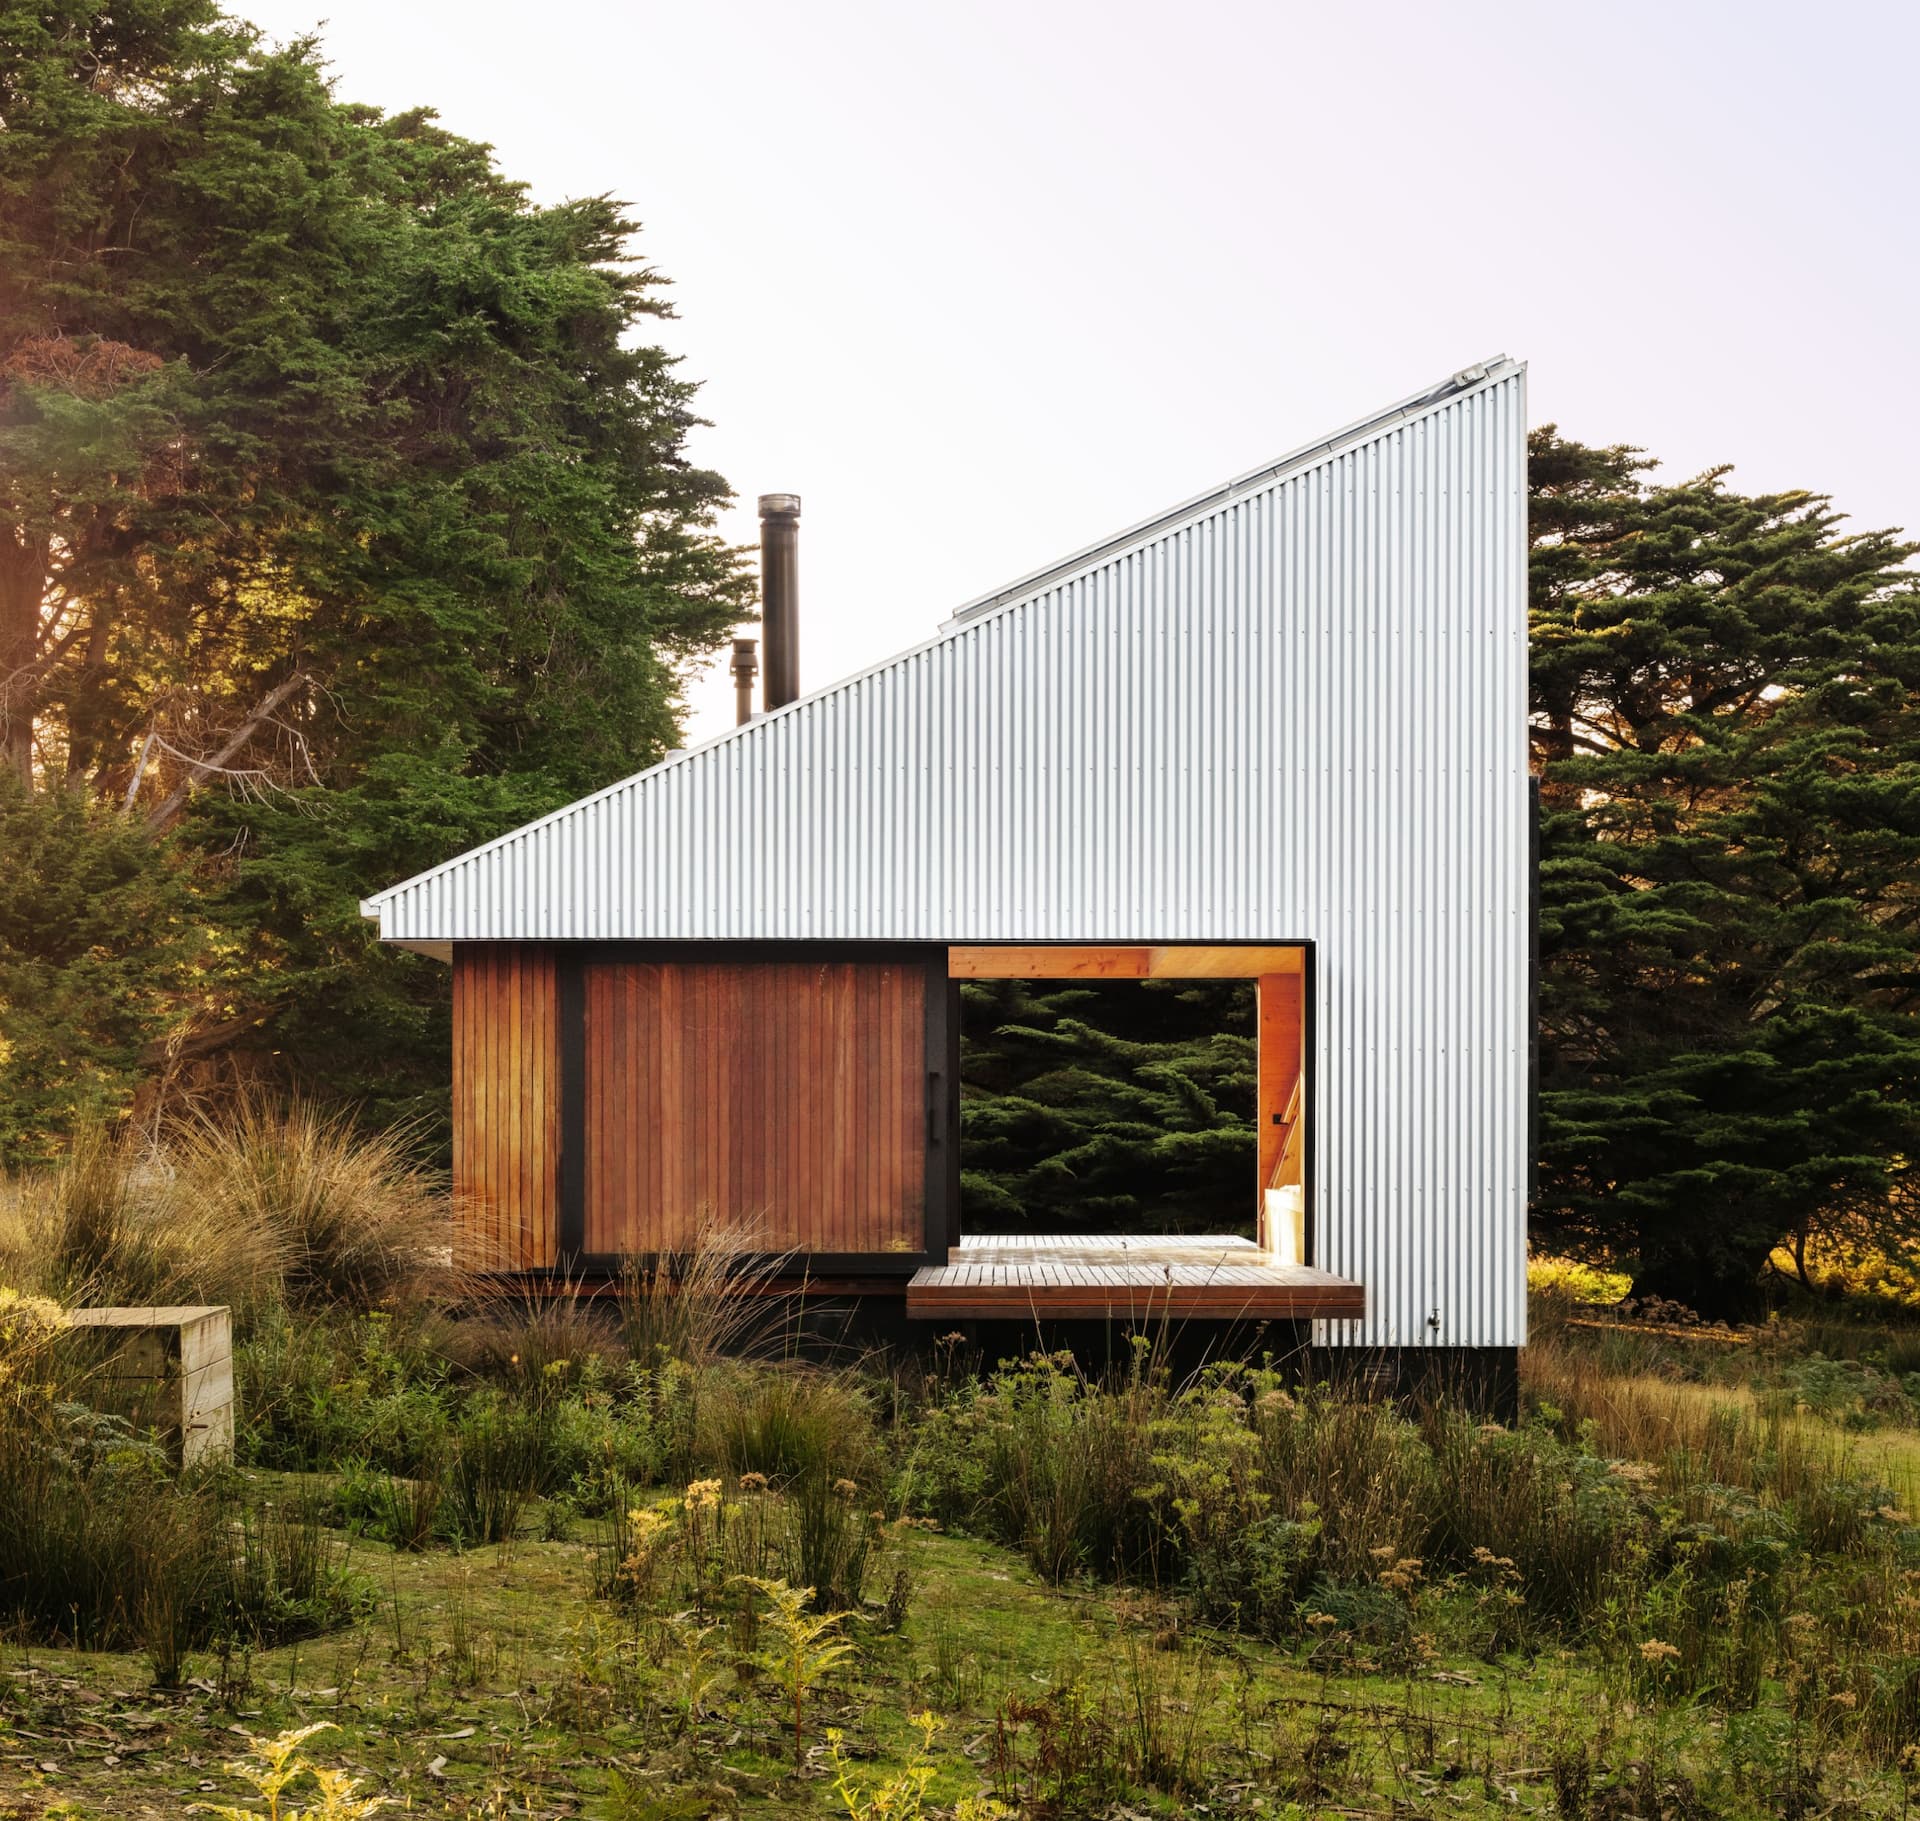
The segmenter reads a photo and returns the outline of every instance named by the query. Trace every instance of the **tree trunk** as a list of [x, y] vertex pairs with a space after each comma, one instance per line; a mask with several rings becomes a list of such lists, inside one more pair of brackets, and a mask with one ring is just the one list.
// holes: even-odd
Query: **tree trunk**
[[39, 668], [42, 606], [46, 584], [47, 544], [14, 531], [0, 536], [0, 767], [13, 774], [30, 790], [33, 785], [34, 730], [42, 686]]

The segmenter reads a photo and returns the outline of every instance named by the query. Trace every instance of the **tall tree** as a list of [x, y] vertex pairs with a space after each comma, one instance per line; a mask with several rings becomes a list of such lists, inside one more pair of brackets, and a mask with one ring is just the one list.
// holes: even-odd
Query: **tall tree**
[[[543, 207], [424, 110], [390, 117], [334, 99], [311, 41], [276, 48], [205, 0], [0, 0], [0, 764], [29, 790], [78, 790], [194, 851], [201, 913], [258, 1028], [249, 1041], [340, 1089], [411, 1107], [443, 1076], [444, 980], [414, 960], [374, 954], [353, 908], [359, 894], [648, 762], [674, 741], [680, 667], [719, 642], [750, 604], [749, 575], [711, 528], [726, 485], [685, 458], [693, 388], [639, 331], [668, 312], [659, 276], [629, 257], [635, 225], [606, 197]], [[181, 1045], [236, 1042], [230, 1017], [178, 1035]]]
[[1654, 485], [1638, 451], [1569, 444], [1547, 427], [1531, 438], [1533, 744], [1543, 789], [1541, 1139], [1535, 1230], [1555, 1243], [1633, 1261], [1638, 1286], [1723, 1315], [1750, 1311], [1770, 1252], [1813, 1222], [1908, 1206], [1920, 1113], [1920, 593], [1904, 561], [1915, 549], [1886, 533], [1848, 533], [1823, 495], [1740, 495], [1720, 468], [1680, 485]]

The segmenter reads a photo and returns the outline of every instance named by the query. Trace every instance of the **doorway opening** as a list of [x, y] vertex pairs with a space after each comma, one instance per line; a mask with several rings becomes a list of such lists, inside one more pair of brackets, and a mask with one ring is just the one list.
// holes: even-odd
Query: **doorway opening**
[[961, 1235], [1057, 1238], [1117, 1248], [1129, 1240], [1194, 1236], [1246, 1244], [1281, 1263], [1304, 1264], [1309, 1254], [1304, 1012], [1307, 953], [1304, 945], [1223, 944], [1155, 946], [969, 946], [950, 949], [949, 975], [959, 982], [961, 1005]]

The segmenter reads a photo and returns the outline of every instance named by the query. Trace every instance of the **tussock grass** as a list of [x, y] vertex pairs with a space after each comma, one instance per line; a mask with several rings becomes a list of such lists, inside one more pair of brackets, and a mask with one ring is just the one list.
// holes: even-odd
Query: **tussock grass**
[[777, 1357], [790, 1349], [792, 1308], [772, 1288], [789, 1261], [765, 1250], [763, 1232], [752, 1226], [704, 1226], [700, 1244], [625, 1267], [618, 1288], [619, 1331], [630, 1358], [644, 1367], [670, 1358], [695, 1367], [711, 1366], [724, 1358]]
[[438, 1183], [412, 1160], [413, 1133], [403, 1127], [367, 1134], [346, 1115], [300, 1098], [281, 1104], [250, 1096], [219, 1118], [201, 1118], [168, 1136], [162, 1153], [182, 1192], [204, 1207], [206, 1223], [226, 1233], [260, 1234], [279, 1270], [281, 1294], [294, 1306], [366, 1308], [464, 1292], [469, 1286], [457, 1273], [451, 1204]]
[[410, 1160], [405, 1132], [364, 1135], [346, 1117], [298, 1099], [283, 1106], [248, 1098], [220, 1118], [197, 1118], [153, 1137], [128, 1128], [83, 1127], [59, 1167], [0, 1179], [0, 1281], [74, 1305], [226, 1304], [245, 1325], [272, 1307], [363, 1308], [462, 1293], [466, 1282], [454, 1265], [450, 1203], [435, 1181]]
[[77, 1132], [69, 1157], [57, 1168], [0, 1179], [0, 1278], [13, 1287], [49, 1296], [67, 1306], [223, 1303], [243, 1319], [278, 1300], [292, 1252], [285, 1236], [273, 1226], [237, 1221], [225, 1203], [204, 1193], [205, 1184], [181, 1173], [173, 1154], [133, 1131], [91, 1126]]

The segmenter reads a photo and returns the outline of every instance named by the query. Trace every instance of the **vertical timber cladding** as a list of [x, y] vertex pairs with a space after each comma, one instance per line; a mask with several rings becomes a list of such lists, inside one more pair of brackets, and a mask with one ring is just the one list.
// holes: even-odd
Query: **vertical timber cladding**
[[483, 1269], [512, 1270], [550, 1268], [557, 1259], [560, 1149], [559, 1011], [554, 950], [541, 944], [456, 944], [453, 962], [453, 1070], [454, 1186], [463, 1260]]
[[934, 975], [923, 952], [871, 958], [776, 956], [709, 959], [630, 950], [593, 952], [582, 958], [582, 1252], [593, 1258], [684, 1249], [715, 1229], [733, 1230], [753, 1252], [918, 1257], [928, 1251], [928, 1184], [940, 1191], [930, 1159], [946, 1137], [946, 1114], [930, 1033], [945, 1001], [944, 968]]

